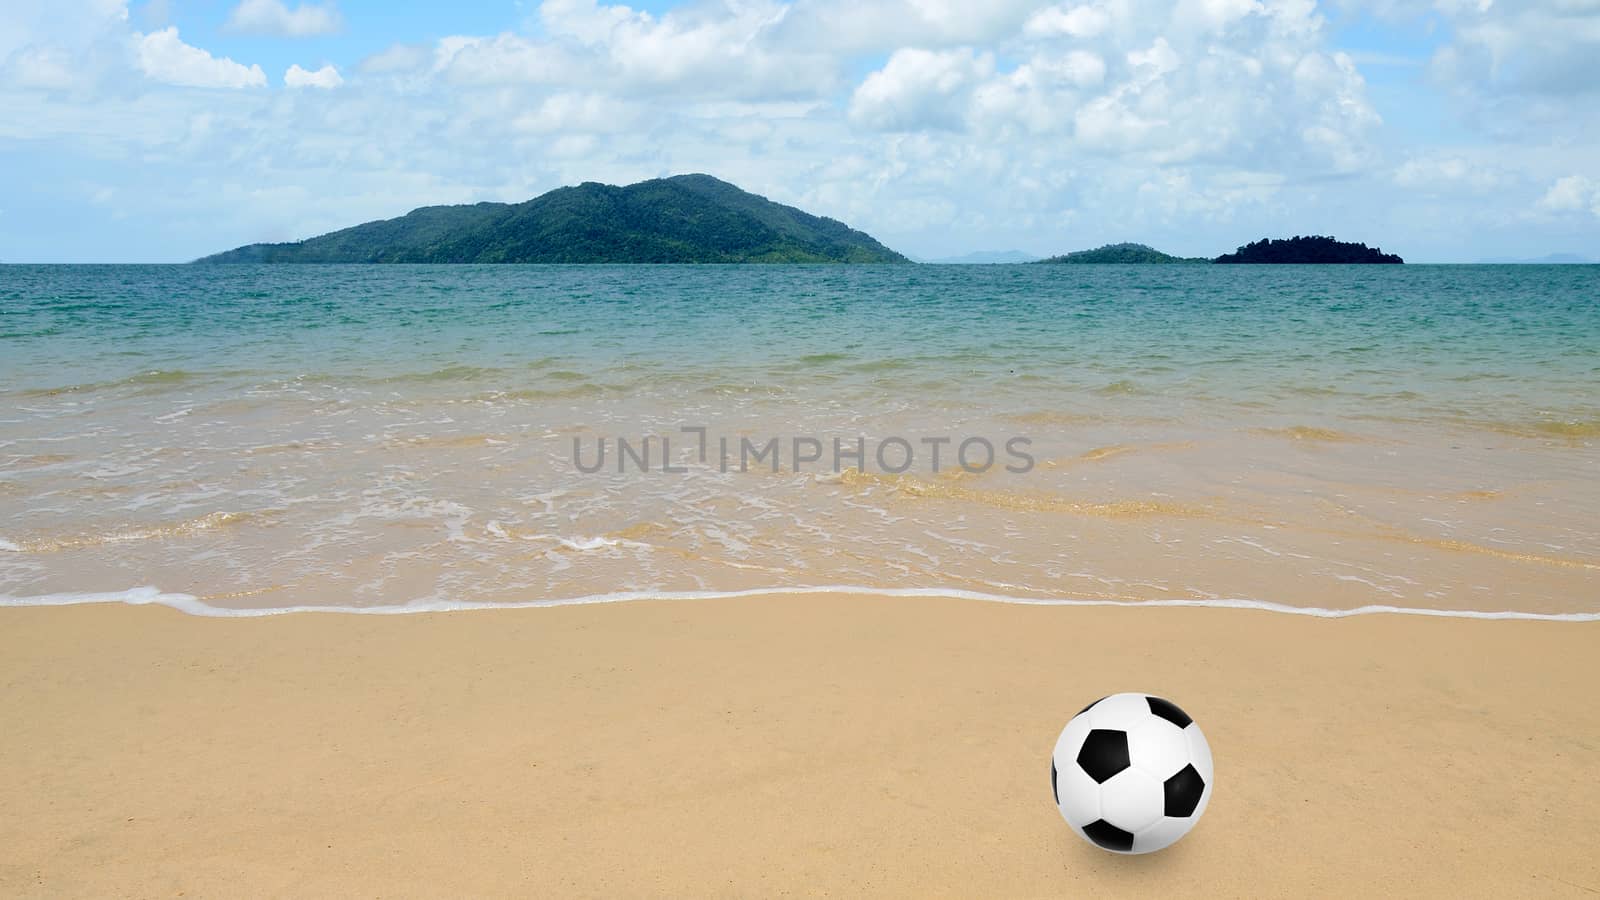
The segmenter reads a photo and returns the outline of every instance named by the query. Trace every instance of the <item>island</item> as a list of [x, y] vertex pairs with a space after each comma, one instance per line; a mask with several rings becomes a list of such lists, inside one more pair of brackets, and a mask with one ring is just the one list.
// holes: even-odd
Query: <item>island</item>
[[1203, 258], [1183, 258], [1170, 255], [1139, 243], [1116, 243], [1089, 250], [1077, 251], [1040, 260], [1039, 264], [1171, 264], [1206, 263], [1211, 260]]
[[591, 182], [557, 189], [525, 202], [422, 207], [398, 218], [371, 222], [297, 242], [252, 244], [196, 260], [204, 264], [237, 263], [906, 263], [910, 261], [868, 235], [830, 218], [816, 216], [748, 192], [708, 175], [690, 174], [645, 181], [622, 187]]
[[1007, 251], [976, 251], [958, 256], [919, 260], [930, 264], [943, 265], [997, 265], [1039, 262], [1039, 257], [1017, 250]]
[[1340, 242], [1329, 236], [1296, 236], [1289, 239], [1263, 239], [1238, 248], [1235, 252], [1217, 257], [1214, 261], [1219, 264], [1403, 264], [1403, 259], [1397, 255], [1384, 253], [1380, 250], [1361, 243]]

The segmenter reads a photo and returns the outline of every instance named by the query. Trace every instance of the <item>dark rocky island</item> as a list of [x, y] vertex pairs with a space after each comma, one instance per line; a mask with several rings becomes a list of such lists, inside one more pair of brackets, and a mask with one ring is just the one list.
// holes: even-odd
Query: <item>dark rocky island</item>
[[1217, 257], [1215, 262], [1219, 264], [1400, 264], [1404, 261], [1399, 255], [1388, 254], [1360, 243], [1341, 242], [1326, 236], [1298, 236], [1288, 239], [1263, 239], [1238, 248], [1235, 252]]
[[902, 263], [908, 260], [867, 235], [837, 221], [778, 204], [707, 175], [694, 174], [646, 181], [624, 187], [592, 183], [556, 189], [526, 202], [423, 207], [396, 219], [372, 222], [298, 242], [249, 245], [203, 258], [198, 263]]
[[1160, 264], [1205, 263], [1210, 260], [1202, 258], [1181, 258], [1158, 251], [1146, 245], [1134, 243], [1116, 243], [1094, 249], [1073, 252], [1040, 260], [1040, 264]]

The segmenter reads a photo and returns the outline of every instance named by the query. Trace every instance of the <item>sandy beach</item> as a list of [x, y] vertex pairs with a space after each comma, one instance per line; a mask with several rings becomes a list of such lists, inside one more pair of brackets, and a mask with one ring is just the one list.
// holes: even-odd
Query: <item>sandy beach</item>
[[[251, 619], [194, 618], [166, 608], [115, 605], [0, 609], [0, 893], [7, 896], [874, 895], [927, 896], [1591, 896], [1600, 891], [1600, 783], [1598, 625], [1377, 616], [1329, 620], [1245, 610], [1026, 607], [934, 598], [780, 596], [395, 616], [307, 614]], [[1143, 690], [1177, 699], [1204, 727], [1216, 756], [1217, 791], [1203, 822], [1178, 846], [1151, 857], [1114, 857], [1080, 842], [1060, 819], [1048, 794], [1049, 750], [1062, 724], [1088, 700], [1118, 690]]]

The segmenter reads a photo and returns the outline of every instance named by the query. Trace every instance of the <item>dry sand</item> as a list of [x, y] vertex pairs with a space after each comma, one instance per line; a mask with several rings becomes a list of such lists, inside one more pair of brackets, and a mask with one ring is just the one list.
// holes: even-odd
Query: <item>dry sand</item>
[[[1243, 610], [1020, 607], [924, 598], [779, 596], [389, 617], [289, 615], [263, 619], [198, 619], [158, 607], [0, 608], [0, 896], [503, 895], [1307, 896], [1595, 896], [1600, 890], [1600, 625], [1375, 617], [1330, 621]], [[1150, 857], [1114, 857], [1080, 842], [1060, 819], [1049, 797], [1049, 751], [1063, 722], [1091, 699], [1120, 690], [1144, 690], [1176, 699], [1205, 729], [1217, 760], [1217, 791], [1203, 822], [1178, 846]]]

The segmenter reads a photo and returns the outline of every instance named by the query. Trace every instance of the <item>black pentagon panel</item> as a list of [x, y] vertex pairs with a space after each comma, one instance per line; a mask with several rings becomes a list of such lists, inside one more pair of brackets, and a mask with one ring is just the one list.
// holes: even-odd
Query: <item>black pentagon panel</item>
[[1194, 721], [1182, 710], [1174, 704], [1161, 698], [1151, 696], [1147, 696], [1147, 701], [1152, 714], [1168, 721], [1181, 729], [1185, 728]]
[[1082, 715], [1107, 698], [1102, 697], [1083, 708], [1074, 718]]
[[1057, 767], [1052, 759], [1051, 773], [1052, 793], [1058, 807], [1060, 805], [1058, 785], [1058, 776]]
[[1124, 852], [1132, 852], [1134, 837], [1133, 833], [1121, 829], [1104, 820], [1097, 820], [1083, 828], [1086, 836], [1097, 845], [1108, 850]]
[[1205, 782], [1193, 765], [1186, 765], [1182, 770], [1164, 782], [1164, 815], [1171, 817], [1187, 817], [1193, 814], [1204, 794]]
[[1086, 737], [1076, 760], [1079, 767], [1097, 783], [1103, 783], [1130, 766], [1130, 759], [1127, 736], [1124, 731], [1093, 729]]

